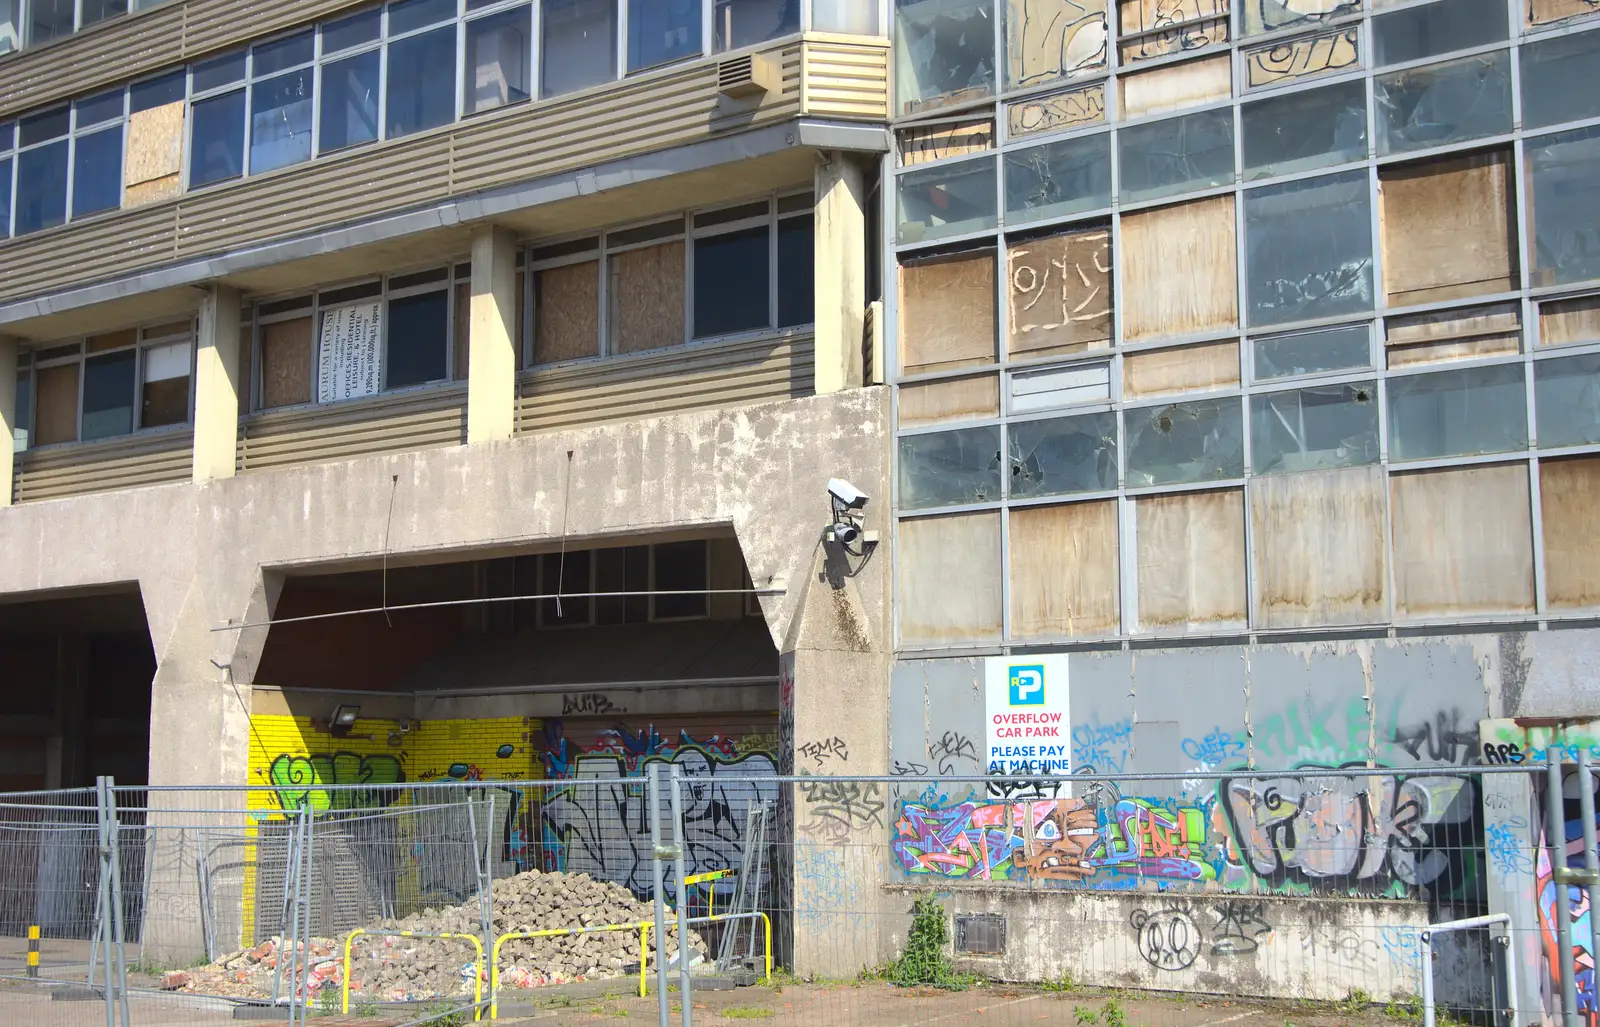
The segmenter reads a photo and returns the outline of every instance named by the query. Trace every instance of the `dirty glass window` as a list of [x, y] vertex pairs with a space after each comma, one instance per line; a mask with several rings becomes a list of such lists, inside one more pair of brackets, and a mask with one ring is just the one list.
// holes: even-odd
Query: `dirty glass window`
[[386, 138], [395, 138], [449, 123], [455, 117], [456, 29], [452, 24], [389, 43], [386, 76]]
[[1263, 338], [1253, 340], [1254, 358], [1253, 377], [1259, 381], [1369, 366], [1371, 362], [1370, 333], [1367, 325], [1356, 325]]
[[1253, 189], [1245, 196], [1245, 225], [1249, 322], [1254, 325], [1277, 324], [1368, 310], [1373, 306], [1372, 248], [1368, 175], [1365, 170]]
[[1594, 84], [1600, 81], [1600, 32], [1585, 33], [1525, 44], [1519, 56], [1522, 91], [1523, 124], [1525, 128], [1536, 128], [1589, 118], [1600, 114], [1600, 91]]
[[1016, 498], [1111, 490], [1117, 487], [1118, 468], [1116, 415], [1109, 411], [1071, 417], [1019, 422], [1009, 425], [1010, 496]]
[[1500, 0], [1442, 0], [1428, 5], [1374, 16], [1372, 26], [1376, 68], [1414, 61], [1502, 41], [1508, 37], [1506, 5]]
[[1367, 152], [1365, 84], [1359, 80], [1314, 90], [1298, 92], [1244, 105], [1241, 112], [1244, 176], [1247, 180], [1288, 174], [1363, 159]]
[[1377, 109], [1378, 153], [1385, 154], [1443, 145], [1462, 140], [1511, 132], [1511, 111], [1509, 57], [1502, 51], [1376, 77], [1373, 96]]
[[900, 501], [902, 509], [919, 509], [998, 501], [1001, 496], [1000, 430], [998, 426], [983, 426], [946, 432], [904, 436], [900, 440], [899, 483]]
[[193, 187], [238, 177], [243, 174], [246, 95], [242, 88], [207, 100], [194, 102], [191, 109], [191, 148], [189, 158], [189, 185]]
[[1378, 434], [1379, 424], [1376, 382], [1317, 386], [1294, 391], [1254, 396], [1251, 400], [1252, 461], [1254, 474], [1315, 470], [1377, 463], [1379, 456]]
[[1298, 24], [1312, 25], [1358, 11], [1361, 7], [1360, 0], [1345, 0], [1333, 2], [1329, 0], [1248, 0], [1243, 5], [1243, 28], [1246, 35], [1256, 35], [1289, 27]]
[[1549, 448], [1600, 443], [1600, 354], [1586, 354], [1560, 359], [1539, 361], [1534, 364], [1536, 425], [1539, 447]]
[[345, 147], [375, 140], [378, 135], [378, 107], [380, 68], [380, 51], [372, 50], [323, 65], [320, 104], [320, 152], [326, 153]]
[[540, 58], [541, 95], [548, 97], [585, 88], [616, 78], [616, 27], [617, 5], [615, 0], [545, 0], [540, 6], [541, 46]]
[[858, 0], [812, 0], [812, 26], [815, 30], [864, 35], [878, 35], [880, 31], [878, 23], [878, 5], [874, 3], [863, 3]]
[[524, 5], [468, 22], [466, 26], [466, 48], [464, 66], [464, 109], [469, 115], [529, 99], [531, 87], [530, 73], [532, 17], [530, 6]]
[[1525, 150], [1529, 175], [1532, 181], [1534, 286], [1600, 278], [1600, 126], [1594, 126], [1527, 142]]
[[1178, 484], [1242, 477], [1244, 469], [1241, 401], [1236, 397], [1128, 409], [1124, 414], [1127, 451], [1127, 486], [1132, 487]]
[[1148, 199], [1229, 183], [1234, 179], [1233, 115], [1230, 109], [1205, 112], [1124, 129], [1119, 135], [1120, 195], [1124, 202]]
[[1390, 378], [1388, 384], [1389, 459], [1399, 461], [1514, 451], [1527, 448], [1526, 398], [1522, 363], [1471, 368]]
[[701, 54], [702, 9], [700, 0], [630, 0], [628, 10], [628, 69], [634, 71]]
[[[800, 0], [715, 0], [713, 14], [714, 50], [719, 53], [751, 45], [799, 31], [800, 24]], [[684, 6], [692, 9], [691, 16], [698, 21], [701, 0], [677, 0]], [[662, 6], [662, 0], [651, 0], [652, 6]], [[697, 36], [696, 53], [699, 49]]]
[[1109, 132], [1009, 152], [1004, 159], [1007, 222], [1014, 223], [1047, 219], [1110, 206], [1111, 183]]
[[25, 7], [27, 13], [26, 24], [27, 28], [26, 45], [33, 46], [72, 34], [75, 20], [75, 0], [28, 0]]
[[898, 176], [899, 212], [897, 239], [902, 245], [995, 228], [997, 223], [996, 204], [996, 162], [991, 156], [979, 159], [932, 167]]
[[132, 433], [137, 351], [131, 348], [114, 353], [87, 359], [84, 363], [81, 437], [84, 441]]
[[895, 0], [896, 101], [901, 114], [910, 114], [991, 95], [995, 87], [995, 14], [993, 0]]

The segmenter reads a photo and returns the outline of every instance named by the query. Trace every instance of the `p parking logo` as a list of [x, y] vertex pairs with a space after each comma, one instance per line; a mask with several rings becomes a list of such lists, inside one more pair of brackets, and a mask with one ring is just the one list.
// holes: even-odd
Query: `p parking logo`
[[1039, 706], [1045, 704], [1045, 682], [1044, 667], [1040, 665], [1017, 665], [1009, 668], [1009, 706]]

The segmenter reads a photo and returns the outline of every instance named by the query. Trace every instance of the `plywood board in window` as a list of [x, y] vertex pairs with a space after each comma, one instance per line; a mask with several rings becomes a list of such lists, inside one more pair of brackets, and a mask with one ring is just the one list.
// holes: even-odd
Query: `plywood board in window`
[[1001, 629], [1001, 565], [999, 512], [902, 520], [899, 525], [896, 567], [900, 641], [902, 646], [934, 645], [959, 642], [999, 641]]
[[1014, 138], [1038, 133], [1058, 131], [1077, 126], [1103, 122], [1105, 118], [1105, 84], [1095, 84], [1057, 93], [1020, 100], [1007, 106], [1009, 135]]
[[1360, 66], [1358, 28], [1350, 27], [1323, 34], [1276, 42], [1244, 53], [1245, 88], [1254, 88], [1281, 82], [1333, 73]]
[[132, 187], [178, 175], [181, 169], [185, 104], [180, 100], [162, 106], [132, 113], [128, 119], [126, 133], [126, 154], [124, 164], [124, 186]]
[[1014, 640], [1116, 634], [1119, 625], [1118, 542], [1117, 504], [1113, 499], [1055, 506], [1022, 508], [1011, 511], [1009, 533], [1011, 573], [1011, 633]]
[[1373, 466], [1260, 476], [1251, 481], [1256, 623], [1260, 628], [1285, 628], [1372, 623], [1387, 619], [1387, 571], [1385, 561], [1386, 505], [1386, 475], [1381, 467]]
[[1013, 242], [1007, 252], [1009, 275], [1007, 292], [1010, 317], [1009, 354], [1015, 359], [1109, 348], [1111, 340], [1112, 285], [1109, 229], [1095, 228]]
[[1391, 503], [1397, 613], [1408, 618], [1528, 611], [1534, 609], [1532, 540], [1527, 467], [1521, 463], [1428, 471], [1391, 476]]
[[89, 336], [85, 339], [85, 348], [88, 353], [102, 352], [134, 345], [137, 341], [138, 335], [137, 329], [130, 328], [121, 330]]
[[996, 362], [995, 251], [985, 250], [905, 262], [901, 267], [900, 336], [900, 364], [902, 374], [913, 374]]
[[1595, 511], [1600, 508], [1600, 458], [1584, 457], [1570, 459], [1541, 461], [1540, 477], [1546, 599], [1549, 607], [1556, 609], [1586, 609], [1600, 607], [1600, 546], [1595, 545]]
[[1105, 65], [1107, 58], [1107, 0], [1005, 0], [1007, 83], [1015, 88], [1041, 84]]
[[1571, 299], [1545, 302], [1540, 305], [1539, 345], [1557, 345], [1600, 340], [1600, 295], [1591, 295]]
[[1126, 215], [1122, 220], [1124, 338], [1131, 340], [1196, 333], [1236, 326], [1238, 320], [1234, 198], [1230, 195]]
[[157, 202], [178, 196], [182, 191], [181, 176], [177, 174], [167, 176], [127, 187], [124, 191], [123, 208], [130, 208]]
[[617, 354], [640, 352], [681, 344], [684, 340], [685, 288], [684, 241], [678, 240], [609, 256], [610, 267], [609, 314], [610, 353]]
[[985, 118], [954, 123], [915, 127], [902, 130], [898, 136], [902, 166], [910, 166], [936, 160], [982, 152], [994, 147], [994, 123], [992, 119]]
[[1386, 326], [1387, 365], [1392, 368], [1462, 359], [1471, 359], [1519, 351], [1521, 346], [1520, 313], [1517, 304], [1506, 304], [1465, 310], [1447, 311], [1389, 319]]
[[1141, 632], [1180, 629], [1218, 630], [1245, 626], [1246, 620], [1244, 505], [1242, 489], [1196, 492], [1142, 498], [1136, 501], [1138, 554], [1138, 622]]
[[598, 355], [599, 335], [598, 321], [599, 313], [598, 268], [596, 260], [540, 270], [535, 273], [535, 326], [533, 358], [535, 365]]
[[[1229, 38], [1229, 6], [1226, 0], [1119, 0], [1120, 41], [1119, 54], [1121, 63], [1128, 64], [1226, 42]], [[1152, 33], [1136, 39], [1129, 37], [1142, 32]]]
[[73, 441], [78, 438], [79, 364], [72, 364], [38, 369], [36, 373], [34, 416], [34, 436], [30, 443], [34, 446]]
[[1212, 389], [1240, 383], [1238, 342], [1230, 340], [1190, 346], [1127, 354], [1123, 364], [1123, 392], [1130, 398], [1194, 390]]
[[1390, 306], [1402, 306], [1510, 290], [1517, 285], [1508, 152], [1497, 151], [1382, 169], [1380, 173], [1380, 209], [1384, 280]]
[[898, 419], [902, 428], [948, 421], [956, 421], [999, 416], [999, 378], [993, 374], [959, 379], [904, 385], [898, 391]]
[[261, 408], [265, 409], [311, 402], [312, 317], [305, 317], [263, 325], [261, 329]]
[[1228, 98], [1232, 91], [1232, 58], [1225, 54], [1212, 58], [1166, 66], [1150, 71], [1124, 77], [1121, 81], [1121, 111], [1123, 119], [1131, 119], [1203, 104]]
[[1595, 14], [1598, 6], [1590, 0], [1528, 0], [1528, 24], [1533, 25], [1544, 24], [1565, 19]]

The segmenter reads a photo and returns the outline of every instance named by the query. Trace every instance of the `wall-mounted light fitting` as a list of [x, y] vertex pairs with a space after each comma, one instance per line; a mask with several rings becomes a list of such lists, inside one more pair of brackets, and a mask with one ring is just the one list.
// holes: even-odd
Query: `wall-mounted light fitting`
[[356, 722], [360, 709], [359, 705], [345, 704], [337, 705], [329, 719], [329, 732], [336, 737], [343, 737], [349, 734]]

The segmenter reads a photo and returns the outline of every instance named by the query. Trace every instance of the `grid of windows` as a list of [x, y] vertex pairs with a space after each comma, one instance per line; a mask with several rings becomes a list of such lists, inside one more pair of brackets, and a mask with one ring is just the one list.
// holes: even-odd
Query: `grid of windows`
[[1185, 0], [1176, 13], [1133, 0], [1051, 20], [1056, 3], [896, 1], [898, 144], [889, 247], [898, 261], [896, 373], [897, 635], [902, 649], [1047, 644], [1167, 635], [1229, 635], [1412, 623], [1594, 616], [1582, 497], [1600, 479], [1600, 262], [1599, 99], [1572, 94], [1600, 64], [1600, 27], [1542, 1], [1444, 0], [1377, 7], [1313, 5], [1231, 10], [1224, 0]]

